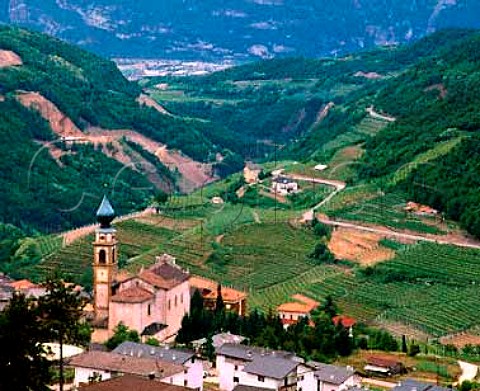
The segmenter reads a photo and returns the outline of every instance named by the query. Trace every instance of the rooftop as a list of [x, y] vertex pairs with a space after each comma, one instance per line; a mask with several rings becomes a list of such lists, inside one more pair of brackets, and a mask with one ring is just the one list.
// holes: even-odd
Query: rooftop
[[183, 365], [174, 364], [157, 360], [149, 357], [145, 357], [138, 353], [136, 356], [119, 354], [111, 352], [93, 351], [89, 351], [73, 357], [69, 360], [67, 365], [71, 367], [76, 367], [115, 372], [132, 375], [147, 376], [154, 374], [156, 378], [161, 379], [184, 371]]
[[140, 287], [134, 286], [129, 288], [128, 288], [117, 293], [110, 299], [114, 302], [131, 303], [141, 303], [153, 299], [154, 295], [150, 292]]
[[275, 351], [270, 349], [257, 347], [238, 344], [226, 343], [216, 349], [216, 354], [248, 361], [253, 361], [253, 359], [257, 357], [261, 357], [267, 355], [274, 355], [278, 357], [293, 359], [295, 356], [292, 352], [279, 351]]
[[440, 387], [432, 383], [427, 383], [419, 381], [412, 379], [407, 379], [401, 382], [391, 390], [396, 391], [434, 391], [432, 390], [438, 391], [442, 391], [451, 390], [451, 389]]
[[9, 283], [10, 286], [16, 290], [24, 290], [29, 289], [38, 288], [39, 286], [26, 279], [21, 279], [23, 280], [14, 281]]
[[290, 312], [308, 314], [320, 304], [316, 301], [305, 296], [298, 294], [292, 295], [292, 299], [297, 301], [293, 302], [284, 303], [277, 307], [277, 312]]
[[337, 366], [326, 364], [319, 364], [314, 367], [316, 367], [315, 376], [317, 379], [330, 384], [339, 385], [343, 384], [347, 379], [354, 375], [354, 371], [350, 368]]
[[139, 273], [138, 277], [157, 288], [168, 290], [186, 281], [190, 278], [190, 275], [174, 263], [174, 259], [169, 258], [165, 253], [162, 257], [157, 257], [157, 263], [156, 263], [146, 270]]
[[357, 323], [356, 320], [350, 317], [343, 315], [338, 315], [334, 317], [333, 316], [332, 320], [335, 325], [338, 325], [339, 321], [341, 323], [343, 327], [348, 328], [352, 327]]
[[191, 389], [185, 387], [177, 386], [161, 382], [130, 375], [123, 376], [120, 376], [104, 381], [87, 385], [79, 388], [79, 390], [92, 391], [117, 391], [124, 390], [147, 391], [191, 391]]
[[156, 359], [160, 361], [178, 364], [183, 364], [194, 357], [194, 351], [175, 349], [164, 347], [158, 347], [126, 341], [113, 350], [113, 353], [124, 355], [136, 356], [140, 353], [142, 357], [148, 357]]
[[240, 385], [234, 386], [236, 387], [232, 390], [235, 391], [271, 391], [271, 389], [259, 387], [242, 385], [238, 384]]
[[111, 204], [106, 195], [105, 194], [100, 205], [96, 213], [97, 220], [100, 224], [102, 229], [103, 228], [109, 228], [111, 223], [115, 217], [115, 212]]
[[[217, 298], [217, 289], [218, 283], [212, 280], [197, 276], [192, 276], [190, 279], [190, 286], [201, 291], [203, 298], [211, 299], [213, 300]], [[237, 302], [242, 300], [246, 298], [246, 293], [241, 291], [236, 290], [232, 288], [222, 286], [221, 291], [224, 302]]]
[[252, 361], [245, 365], [243, 371], [249, 373], [275, 379], [283, 379], [293, 371], [300, 363], [291, 359], [270, 354], [272, 355], [256, 356]]

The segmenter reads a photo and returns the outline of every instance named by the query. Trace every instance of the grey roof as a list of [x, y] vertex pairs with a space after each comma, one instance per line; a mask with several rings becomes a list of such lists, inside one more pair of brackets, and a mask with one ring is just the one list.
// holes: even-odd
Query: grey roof
[[111, 204], [106, 195], [104, 195], [104, 196], [96, 214], [97, 217], [111, 217], [115, 216], [115, 212]]
[[294, 370], [299, 364], [299, 362], [294, 360], [282, 357], [271, 355], [267, 355], [265, 356], [258, 356], [254, 358], [254, 360], [245, 365], [243, 371], [249, 373], [275, 379], [283, 379]]
[[315, 376], [318, 380], [328, 383], [338, 385], [343, 384], [347, 379], [351, 377], [354, 373], [353, 369], [349, 368], [326, 364], [315, 363], [315, 369], [316, 367]]
[[253, 359], [259, 356], [272, 355], [272, 354], [278, 357], [289, 358], [295, 357], [293, 353], [289, 352], [281, 351], [274, 351], [269, 349], [251, 346], [242, 345], [240, 344], [226, 343], [217, 348], [216, 351], [217, 355], [221, 355], [239, 359], [246, 361], [253, 361]]
[[391, 390], [396, 391], [429, 391], [433, 389], [433, 387], [437, 387], [439, 388], [434, 390], [438, 391], [442, 391], [446, 389], [439, 387], [431, 383], [427, 383], [419, 381], [412, 379], [407, 379], [401, 382]]
[[155, 358], [160, 361], [178, 364], [183, 364], [189, 360], [194, 356], [194, 351], [175, 349], [164, 347], [159, 347], [127, 341], [122, 343], [112, 351], [114, 353], [139, 357], [139, 356], [147, 358]]
[[243, 385], [238, 384], [240, 385], [234, 386], [236, 387], [232, 390], [235, 391], [272, 391], [272, 389], [259, 387]]

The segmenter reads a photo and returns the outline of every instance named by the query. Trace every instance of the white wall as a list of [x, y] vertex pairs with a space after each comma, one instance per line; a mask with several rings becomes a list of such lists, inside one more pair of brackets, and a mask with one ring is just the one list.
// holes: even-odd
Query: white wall
[[250, 386], [259, 387], [277, 390], [284, 384], [284, 380], [279, 380], [266, 377], [265, 376], [264, 381], [258, 381], [259, 377], [260, 376], [248, 373], [242, 371], [240, 375], [240, 384]]
[[[220, 390], [225, 391], [232, 391], [235, 386], [240, 383], [234, 383], [233, 380], [234, 377], [238, 377], [239, 381], [245, 364], [243, 361], [231, 359], [221, 355], [217, 355], [216, 361], [216, 365], [217, 371], [219, 375], [219, 386]], [[235, 371], [235, 366], [238, 368]]]
[[203, 365], [202, 360], [194, 357], [194, 361], [192, 364], [192, 359], [189, 360], [184, 364], [188, 371], [187, 376], [188, 383], [187, 387], [192, 388], [203, 390]]
[[317, 380], [312, 369], [304, 366], [300, 365], [297, 370], [297, 390], [306, 391], [317, 391]]
[[111, 376], [110, 372], [106, 371], [97, 370], [89, 368], [84, 368], [76, 367], [75, 370], [74, 385], [78, 387], [80, 383], [83, 383], [88, 384], [89, 382], [89, 378], [92, 378], [94, 375], [96, 373], [101, 375], [101, 380], [107, 380], [111, 378]]

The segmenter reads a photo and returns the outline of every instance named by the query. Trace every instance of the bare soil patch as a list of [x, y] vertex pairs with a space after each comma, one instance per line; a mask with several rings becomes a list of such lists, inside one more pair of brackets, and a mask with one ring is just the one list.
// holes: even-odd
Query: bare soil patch
[[0, 68], [8, 67], [13, 66], [21, 66], [23, 63], [21, 58], [19, 55], [12, 51], [6, 50], [0, 50]]
[[447, 95], [448, 91], [447, 90], [443, 84], [436, 84], [425, 88], [424, 92], [425, 91], [426, 92], [434, 90], [438, 90], [440, 99], [444, 99]]
[[459, 333], [461, 334], [456, 334], [443, 337], [439, 340], [441, 344], [446, 345], [453, 345], [458, 348], [462, 348], [467, 345], [480, 345], [480, 335], [476, 335], [467, 333]]
[[387, 320], [383, 320], [378, 322], [374, 322], [375, 325], [388, 331], [395, 336], [401, 338], [403, 334], [408, 338], [417, 341], [421, 341], [426, 342], [430, 336], [426, 333], [414, 327], [404, 324], [404, 323]]
[[154, 108], [156, 110], [160, 113], [166, 115], [171, 115], [164, 107], [157, 103], [157, 102], [147, 95], [143, 94], [141, 94], [137, 99], [137, 103], [143, 104], [148, 107]]
[[338, 259], [344, 259], [356, 262], [363, 266], [368, 266], [391, 259], [395, 256], [395, 252], [391, 249], [381, 246], [378, 242], [386, 236], [368, 232], [362, 232], [352, 229], [340, 227], [333, 231], [331, 239], [328, 246], [330, 250]]
[[53, 132], [62, 137], [73, 137], [81, 139], [85, 136], [78, 127], [74, 124], [72, 120], [59, 110], [57, 106], [37, 92], [19, 92], [16, 96], [20, 103], [26, 107], [38, 111], [43, 118], [48, 121]]

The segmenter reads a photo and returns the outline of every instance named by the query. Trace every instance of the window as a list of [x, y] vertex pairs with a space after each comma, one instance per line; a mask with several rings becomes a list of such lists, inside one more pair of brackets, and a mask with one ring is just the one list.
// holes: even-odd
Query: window
[[150, 316], [151, 314], [151, 306], [152, 305], [148, 304], [147, 309], [147, 315]]
[[186, 378], [184, 381], [184, 387], [187, 387], [188, 382]]
[[235, 383], [239, 383], [239, 377], [233, 377], [233, 382]]
[[174, 306], [177, 307], [177, 297], [175, 294], [174, 302]]
[[183, 292], [180, 297], [180, 303], [184, 304], [183, 303]]
[[236, 370], [238, 370], [238, 365], [235, 365], [234, 368]]
[[192, 364], [195, 363], [195, 357], [192, 357], [191, 362]]
[[112, 263], [115, 263], [115, 248], [113, 248], [112, 251]]
[[106, 262], [106, 253], [104, 249], [101, 249], [99, 252], [99, 263], [101, 264], [105, 264]]
[[260, 376], [259, 374], [258, 379], [259, 382], [264, 382], [265, 381], [265, 377], [264, 376]]
[[171, 308], [171, 301], [169, 298], [168, 303], [168, 310], [172, 309]]

